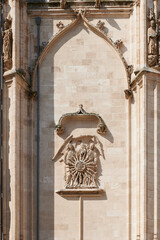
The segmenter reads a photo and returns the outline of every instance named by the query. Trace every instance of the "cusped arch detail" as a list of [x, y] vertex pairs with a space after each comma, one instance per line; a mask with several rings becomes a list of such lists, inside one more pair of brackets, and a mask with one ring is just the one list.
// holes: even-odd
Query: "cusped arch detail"
[[105, 31], [90, 23], [85, 17], [83, 12], [79, 12], [77, 15], [77, 18], [70, 23], [71, 24], [66, 25], [63, 29], [58, 32], [51, 38], [46, 46], [39, 57], [37, 61], [33, 72], [32, 83], [32, 90], [34, 90], [34, 85], [37, 73], [38, 66], [40, 66], [43, 60], [49, 51], [52, 46], [56, 43], [58, 39], [62, 38], [65, 34], [72, 30], [73, 27], [82, 19], [88, 29], [89, 29], [98, 36], [102, 38], [112, 46], [119, 56], [124, 66], [124, 67], [126, 74], [127, 79], [128, 89], [130, 89], [131, 75], [130, 71], [128, 70], [130, 66], [129, 67], [125, 59], [121, 53], [119, 49], [110, 37], [108, 37]]

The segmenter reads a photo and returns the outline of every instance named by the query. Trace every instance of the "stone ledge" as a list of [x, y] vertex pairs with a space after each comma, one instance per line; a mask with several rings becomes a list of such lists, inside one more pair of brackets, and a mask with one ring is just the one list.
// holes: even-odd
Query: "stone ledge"
[[5, 72], [4, 73], [3, 77], [6, 83], [8, 79], [9, 81], [13, 79], [13, 77], [15, 77], [17, 75], [28, 85], [30, 86], [29, 80], [25, 77], [24, 73], [26, 72], [22, 71], [24, 69], [17, 69], [19, 70], [15, 69], [10, 69], [12, 70], [9, 70]]
[[[134, 77], [130, 85], [132, 89], [133, 88], [134, 88], [137, 82], [141, 79], [144, 74], [154, 74], [158, 76], [159, 76], [159, 81], [160, 79], [160, 71], [159, 71], [156, 69], [148, 67], [144, 67], [135, 71], [136, 76]], [[157, 81], [157, 79], [154, 80]]]
[[95, 197], [93, 196], [99, 197], [101, 196], [106, 192], [102, 189], [94, 188], [92, 189], [61, 189], [56, 191], [56, 193], [60, 195], [60, 196], [67, 197], [83, 196], [88, 196], [88, 197], [90, 196]]

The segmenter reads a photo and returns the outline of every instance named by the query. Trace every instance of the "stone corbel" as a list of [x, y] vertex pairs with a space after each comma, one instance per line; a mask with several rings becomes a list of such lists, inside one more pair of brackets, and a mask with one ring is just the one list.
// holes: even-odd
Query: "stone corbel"
[[125, 89], [127, 90], [124, 90], [126, 100], [127, 99], [132, 98], [133, 94], [132, 90], [130, 89]]
[[28, 92], [28, 96], [30, 100], [31, 99], [33, 98], [34, 99], [37, 95], [37, 91], [32, 91], [31, 88]]
[[4, 77], [4, 81], [7, 86], [7, 87], [11, 87], [13, 80], [13, 79], [16, 75], [20, 77], [20, 79], [24, 82], [24, 86], [26, 83], [29, 87], [30, 85], [26, 76], [27, 74], [23, 69], [19, 68], [20, 69], [12, 69], [5, 72], [3, 76]]
[[73, 116], [92, 116], [96, 117], [99, 121], [99, 124], [97, 126], [97, 133], [101, 134], [105, 134], [107, 130], [107, 128], [103, 120], [99, 115], [99, 114], [94, 113], [90, 113], [86, 112], [83, 108], [83, 105], [78, 106], [80, 107], [78, 111], [74, 113], [67, 113], [62, 115], [59, 120], [58, 123], [55, 128], [57, 133], [58, 134], [62, 134], [64, 131], [64, 126], [62, 125], [62, 121], [66, 118]]

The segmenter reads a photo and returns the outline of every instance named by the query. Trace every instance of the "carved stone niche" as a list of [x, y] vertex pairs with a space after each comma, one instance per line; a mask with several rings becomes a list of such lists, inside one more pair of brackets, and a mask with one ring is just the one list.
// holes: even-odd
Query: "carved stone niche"
[[88, 136], [82, 136], [75, 138], [72, 136], [66, 139], [64, 143], [60, 148], [53, 160], [56, 160], [62, 156], [60, 161], [64, 163], [65, 167], [64, 178], [64, 189], [56, 191], [59, 195], [66, 196], [76, 196], [83, 195], [87, 196], [92, 195], [97, 196], [101, 195], [104, 191], [99, 188], [99, 174], [100, 156], [104, 157], [104, 153], [102, 144], [96, 136], [86, 135]]
[[57, 125], [55, 127], [57, 134], [62, 134], [64, 131], [64, 125], [63, 127], [62, 123], [65, 118], [76, 116], [81, 117], [88, 117], [92, 116], [98, 119], [99, 122], [97, 126], [97, 133], [101, 134], [105, 134], [107, 130], [107, 128], [102, 118], [99, 114], [93, 113], [89, 113], [85, 111], [82, 104], [79, 105], [79, 110], [77, 112], [71, 113], [66, 113], [61, 116], [59, 120]]

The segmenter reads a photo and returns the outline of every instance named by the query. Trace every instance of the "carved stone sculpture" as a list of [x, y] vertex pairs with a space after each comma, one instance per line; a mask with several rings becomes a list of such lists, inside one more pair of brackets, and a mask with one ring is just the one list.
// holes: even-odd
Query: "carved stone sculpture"
[[63, 159], [65, 166], [65, 173], [64, 177], [65, 183], [65, 188], [68, 189], [75, 189], [94, 188], [98, 188], [98, 170], [99, 156], [101, 155], [104, 157], [102, 146], [102, 145], [96, 136], [92, 136], [88, 135], [89, 136], [81, 136], [77, 138], [69, 137], [62, 146], [56, 155], [54, 159], [56, 159], [58, 155], [62, 155], [63, 153]]
[[158, 52], [157, 40], [158, 36], [156, 29], [156, 26], [155, 17], [154, 13], [152, 9], [150, 9], [150, 17], [149, 15], [150, 23], [150, 27], [148, 29], [148, 65], [151, 67], [156, 65], [157, 64]]
[[6, 19], [4, 23], [4, 31], [2, 35], [3, 37], [3, 57], [4, 67], [4, 71], [6, 71], [12, 68], [12, 36], [11, 21], [10, 19]]
[[66, 173], [65, 178], [66, 184], [66, 188], [87, 187], [97, 187], [97, 154], [95, 150], [95, 146], [94, 143], [90, 143], [89, 145], [85, 144], [82, 142], [79, 146], [75, 147], [70, 143], [69, 142], [68, 147], [65, 155], [65, 159]]

